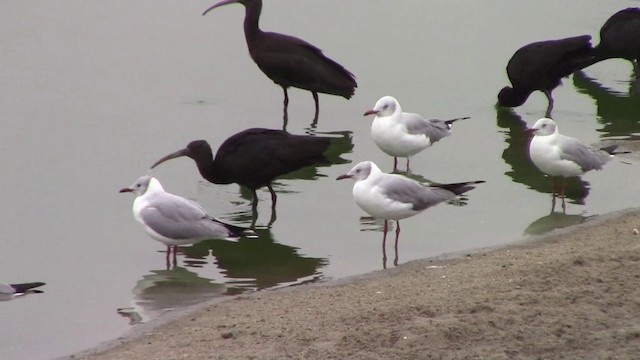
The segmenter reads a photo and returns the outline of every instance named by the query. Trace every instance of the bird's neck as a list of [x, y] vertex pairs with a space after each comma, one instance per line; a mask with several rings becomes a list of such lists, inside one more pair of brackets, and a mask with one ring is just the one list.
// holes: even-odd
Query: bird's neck
[[219, 166], [217, 162], [211, 160], [207, 161], [201, 161], [197, 162], [197, 166], [200, 173], [203, 178], [212, 183], [219, 184], [228, 184], [232, 182], [226, 175], [226, 171]]
[[250, 3], [250, 5], [246, 5], [245, 9], [244, 30], [247, 43], [254, 41], [263, 31], [259, 28], [259, 20], [261, 12], [262, 5], [262, 1], [255, 1]]

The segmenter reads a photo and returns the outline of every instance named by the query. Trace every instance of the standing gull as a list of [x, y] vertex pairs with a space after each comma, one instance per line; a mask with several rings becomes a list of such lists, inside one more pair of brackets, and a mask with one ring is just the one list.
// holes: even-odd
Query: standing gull
[[562, 199], [562, 208], [566, 211], [565, 198], [565, 190], [568, 177], [579, 176], [590, 170], [601, 170], [603, 165], [609, 161], [614, 154], [623, 152], [615, 152], [617, 144], [599, 149], [588, 146], [576, 139], [559, 133], [557, 124], [550, 118], [540, 118], [531, 128], [527, 128], [525, 132], [535, 134], [529, 145], [529, 152], [531, 160], [538, 169], [551, 177], [553, 198], [552, 211], [555, 206], [556, 190], [555, 176], [563, 177], [563, 183], [559, 194]]
[[408, 160], [406, 169], [408, 173], [410, 157], [430, 146], [441, 139], [450, 135], [452, 123], [458, 120], [468, 119], [468, 116], [449, 120], [425, 119], [419, 114], [403, 112], [397, 100], [391, 96], [385, 96], [378, 100], [373, 109], [366, 111], [363, 116], [375, 115], [371, 129], [372, 138], [378, 147], [387, 154], [394, 157], [394, 166], [393, 171], [397, 171], [397, 157], [404, 157]]
[[383, 173], [372, 161], [365, 161], [356, 165], [347, 173], [338, 177], [337, 180], [349, 178], [356, 180], [352, 192], [356, 204], [363, 210], [375, 218], [384, 219], [383, 252], [383, 260], [386, 264], [386, 238], [388, 230], [388, 220], [395, 220], [397, 225], [395, 242], [396, 258], [395, 264], [397, 265], [397, 249], [400, 230], [399, 220], [415, 215], [429, 208], [442, 202], [455, 199], [459, 195], [476, 188], [472, 185], [485, 182], [483, 181], [476, 181], [446, 184], [435, 184], [426, 186], [416, 181], [401, 175]]
[[121, 189], [119, 193], [134, 192], [137, 196], [133, 204], [133, 214], [135, 219], [143, 225], [144, 229], [149, 236], [167, 246], [166, 257], [167, 263], [173, 246], [173, 262], [176, 263], [177, 249], [178, 245], [194, 244], [207, 239], [220, 239], [237, 238], [241, 236], [256, 237], [256, 233], [251, 230], [226, 224], [208, 215], [200, 205], [188, 199], [166, 192], [158, 180], [150, 176], [142, 176], [133, 184], [129, 187]]
[[245, 6], [244, 32], [250, 56], [267, 77], [282, 87], [284, 94], [284, 107], [285, 127], [287, 118], [288, 96], [287, 87], [294, 87], [307, 90], [312, 93], [315, 104], [314, 124], [317, 120], [319, 112], [318, 93], [323, 93], [341, 96], [348, 99], [354, 94], [357, 84], [354, 76], [340, 64], [325, 56], [319, 48], [305, 41], [295, 37], [283, 34], [262, 31], [259, 27], [259, 22], [262, 6], [262, 0], [225, 0], [217, 3], [205, 10], [203, 15], [216, 8], [229, 4], [238, 3]]

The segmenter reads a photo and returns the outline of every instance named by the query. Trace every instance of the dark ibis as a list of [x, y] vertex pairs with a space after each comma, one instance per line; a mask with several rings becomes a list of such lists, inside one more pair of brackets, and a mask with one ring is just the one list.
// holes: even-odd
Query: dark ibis
[[561, 84], [561, 79], [570, 75], [574, 72], [592, 64], [596, 61], [591, 43], [591, 36], [586, 35], [561, 39], [536, 42], [524, 46], [517, 50], [507, 64], [506, 72], [513, 87], [506, 86], [498, 93], [498, 106], [515, 107], [524, 104], [533, 91], [539, 90], [544, 93], [548, 100], [548, 106], [544, 117], [551, 117], [551, 113], [554, 103], [552, 96], [552, 91]]
[[262, 7], [262, 0], [225, 0], [217, 3], [205, 10], [203, 15], [216, 8], [229, 4], [238, 3], [245, 6], [244, 32], [250, 56], [266, 76], [282, 87], [284, 94], [284, 111], [285, 123], [287, 118], [287, 109], [289, 100], [287, 89], [293, 87], [307, 90], [312, 93], [315, 103], [315, 109], [314, 124], [317, 120], [319, 113], [318, 93], [322, 93], [341, 96], [348, 99], [354, 94], [357, 85], [354, 75], [332, 59], [325, 56], [319, 48], [305, 41], [295, 37], [278, 33], [262, 31], [258, 25]]
[[220, 184], [236, 183], [251, 190], [253, 199], [253, 209], [257, 207], [258, 199], [256, 189], [266, 186], [271, 194], [272, 208], [275, 208], [277, 197], [271, 183], [276, 178], [304, 167], [316, 164], [332, 164], [330, 144], [339, 138], [302, 135], [294, 135], [282, 130], [258, 128], [250, 128], [234, 135], [225, 140], [219, 148], [214, 158], [210, 145], [204, 140], [198, 140], [190, 142], [187, 147], [172, 153], [162, 158], [152, 165], [152, 168], [168, 160], [179, 157], [186, 156], [194, 160], [202, 177], [211, 183]]
[[146, 233], [152, 238], [166, 245], [166, 259], [168, 264], [172, 246], [173, 248], [173, 262], [176, 263], [177, 249], [178, 245], [194, 244], [204, 240], [238, 238], [242, 236], [257, 237], [256, 233], [252, 230], [226, 224], [209, 215], [199, 204], [183, 197], [166, 192], [159, 181], [153, 177], [146, 175], [139, 178], [131, 186], [121, 189], [120, 193], [130, 192], [135, 194], [136, 198], [133, 203], [133, 216], [143, 226]]
[[629, 60], [633, 64], [637, 79], [640, 78], [640, 8], [626, 8], [616, 13], [609, 18], [602, 27], [600, 31], [600, 43], [596, 46], [594, 50], [598, 57], [602, 59], [613, 58], [621, 58]]
[[395, 220], [397, 225], [395, 242], [396, 258], [393, 265], [397, 265], [397, 249], [400, 230], [399, 220], [413, 216], [427, 209], [445, 201], [453, 200], [459, 195], [475, 188], [475, 184], [484, 183], [484, 181], [476, 181], [446, 184], [435, 184], [426, 186], [414, 180], [399, 174], [390, 174], [382, 172], [376, 164], [370, 161], [364, 161], [354, 166], [348, 173], [337, 177], [337, 180], [349, 178], [355, 180], [352, 191], [353, 199], [360, 208], [375, 218], [384, 219], [383, 252], [383, 266], [386, 262], [386, 238], [388, 230], [388, 220]]

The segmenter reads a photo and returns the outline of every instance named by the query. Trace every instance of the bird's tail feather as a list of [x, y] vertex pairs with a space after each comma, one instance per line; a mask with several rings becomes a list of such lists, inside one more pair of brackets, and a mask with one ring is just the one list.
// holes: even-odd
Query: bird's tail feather
[[481, 180], [465, 182], [456, 183], [442, 184], [432, 184], [431, 186], [442, 188], [450, 191], [457, 195], [462, 194], [475, 188], [475, 184], [485, 183], [485, 181]]
[[11, 288], [12, 287], [15, 289], [16, 293], [25, 293], [30, 290], [33, 292], [42, 292], [39, 290], [31, 290], [32, 289], [45, 285], [45, 283], [43, 282], [30, 282], [32, 283], [27, 283], [11, 284]]
[[600, 150], [602, 150], [606, 152], [611, 155], [613, 155], [631, 153], [631, 151], [616, 151], [618, 147], [618, 145], [612, 145], [608, 146], [600, 148]]
[[448, 120], [443, 121], [448, 125], [450, 125], [456, 121], [461, 120], [465, 120], [471, 118], [467, 116], [468, 117], [461, 117]]

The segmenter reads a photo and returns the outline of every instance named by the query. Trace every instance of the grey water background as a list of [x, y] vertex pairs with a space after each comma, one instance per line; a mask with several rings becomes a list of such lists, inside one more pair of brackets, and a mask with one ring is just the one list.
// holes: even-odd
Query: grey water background
[[[341, 155], [345, 164], [306, 169], [277, 182], [277, 220], [270, 226], [269, 192], [259, 190], [259, 240], [211, 241], [181, 249], [176, 269], [165, 269], [163, 245], [148, 238], [131, 216], [132, 197], [116, 192], [146, 172], [155, 160], [195, 139], [206, 139], [215, 148], [230, 135], [250, 127], [282, 128], [282, 91], [261, 73], [248, 56], [242, 28], [244, 9], [238, 5], [220, 8], [204, 17], [199, 14], [213, 2], [140, 1], [76, 2], [3, 1], [0, 67], [0, 166], [1, 282], [45, 281], [44, 293], [0, 304], [0, 358], [48, 359], [70, 354], [124, 334], [135, 324], [198, 301], [240, 292], [342, 277], [381, 269], [381, 222], [369, 221], [351, 199], [351, 182], [334, 180], [361, 160], [373, 160], [386, 172], [393, 162], [370, 139], [371, 118], [361, 116], [383, 95], [395, 95], [405, 110], [439, 118], [472, 117], [455, 125], [454, 135], [412, 158], [413, 174], [439, 183], [481, 179], [488, 182], [469, 193], [465, 206], [442, 205], [402, 222], [398, 262], [507, 243], [581, 221], [591, 216], [637, 206], [634, 185], [638, 160], [636, 153], [616, 158], [600, 172], [591, 172], [571, 185], [567, 214], [550, 214], [550, 182], [529, 163], [522, 128], [543, 116], [547, 100], [538, 92], [515, 111], [497, 111], [494, 106], [498, 90], [507, 83], [505, 65], [517, 47], [535, 41], [590, 33], [597, 44], [599, 28], [611, 14], [638, 1], [403, 1], [358, 0], [350, 1], [265, 1], [261, 28], [293, 35], [315, 44], [358, 76], [359, 87], [351, 101], [321, 94], [318, 126], [310, 129], [314, 103], [309, 92], [290, 90], [289, 132], [327, 134], [348, 138], [354, 149]], [[589, 67], [583, 75], [570, 78], [553, 93], [557, 103], [553, 114], [562, 132], [596, 145], [603, 139], [635, 138], [639, 135], [640, 105], [637, 97], [628, 97], [631, 64], [620, 59]], [[211, 185], [200, 178], [191, 159], [169, 161], [153, 171], [168, 191], [199, 201], [211, 214], [238, 225], [250, 224], [250, 202], [235, 185]]]

